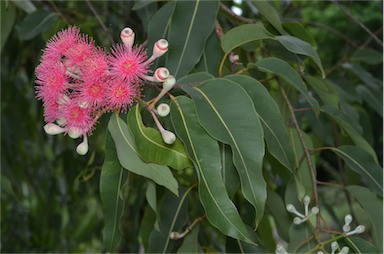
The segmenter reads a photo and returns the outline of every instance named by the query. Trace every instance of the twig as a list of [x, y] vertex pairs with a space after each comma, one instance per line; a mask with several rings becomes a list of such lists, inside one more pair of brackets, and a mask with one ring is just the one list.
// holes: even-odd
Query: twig
[[243, 22], [253, 24], [251, 23], [256, 23], [256, 20], [247, 18], [240, 16], [237, 15], [224, 4], [220, 2], [220, 9], [224, 11], [226, 13], [238, 20]]
[[347, 15], [357, 24], [371, 36], [379, 45], [383, 47], [383, 42], [371, 31], [362, 23], [346, 9], [341, 5], [339, 3], [337, 0], [333, 0], [333, 1], [341, 11], [342, 11]]
[[89, 0], [85, 0], [87, 4], [96, 18], [103, 29], [106, 33], [108, 37], [109, 41], [110, 39], [111, 44], [113, 44], [115, 43], [113, 38], [108, 29], [102, 20], [100, 16], [97, 12], [93, 6], [90, 2]]
[[302, 132], [296, 118], [294, 110], [288, 98], [284, 89], [284, 88], [280, 87], [281, 92], [290, 112], [294, 126], [298, 134], [298, 136], [304, 152], [310, 172], [313, 184], [313, 193], [316, 204], [318, 204], [319, 203], [316, 182], [317, 184], [316, 176], [314, 172], [314, 168], [310, 156], [310, 152], [305, 143]]

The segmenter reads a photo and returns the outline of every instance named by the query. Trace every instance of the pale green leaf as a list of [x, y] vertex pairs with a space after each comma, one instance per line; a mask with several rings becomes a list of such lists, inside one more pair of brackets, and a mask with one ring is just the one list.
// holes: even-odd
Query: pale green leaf
[[265, 1], [253, 0], [252, 3], [257, 9], [268, 21], [280, 34], [287, 34], [286, 32], [282, 26], [280, 17], [278, 13], [275, 8], [272, 7], [268, 1]]
[[382, 93], [378, 94], [373, 94], [367, 87], [363, 85], [360, 85], [356, 87], [356, 91], [359, 93], [363, 100], [368, 105], [382, 117], [383, 117], [383, 102]]
[[144, 162], [140, 157], [132, 136], [127, 126], [122, 119], [120, 119], [117, 113], [116, 113], [111, 116], [109, 123], [108, 128], [114, 140], [117, 152], [118, 157], [121, 165], [128, 170], [136, 174], [141, 175], [150, 179], [154, 181], [154, 182], [167, 188], [171, 191], [176, 195], [178, 195], [178, 184], [171, 171], [167, 166]]
[[166, 62], [167, 67], [176, 78], [181, 77], [189, 73], [199, 61], [204, 49], [205, 43], [215, 27], [216, 17], [219, 7], [219, 1], [207, 1], [197, 0], [195, 1], [177, 1], [169, 27], [169, 40], [170, 46]]
[[305, 81], [313, 88], [319, 97], [320, 97], [324, 104], [329, 105], [335, 108], [338, 108], [340, 99], [339, 100], [339, 95], [336, 88], [330, 84], [327, 80], [311, 76], [304, 76]]
[[179, 249], [178, 248], [177, 253], [205, 253], [199, 244], [198, 237], [199, 227], [198, 225], [194, 227], [191, 232], [190, 231], [186, 237], [185, 236], [183, 242]]
[[244, 196], [254, 207], [256, 211], [256, 226], [263, 216], [266, 197], [266, 184], [263, 177], [262, 170], [263, 157], [265, 152], [264, 147], [264, 136], [262, 127], [258, 116], [255, 110], [252, 100], [242, 87], [235, 82], [225, 79], [211, 79], [196, 87], [183, 87], [183, 90], [187, 92], [191, 95], [195, 102], [199, 122], [212, 137], [222, 142], [230, 145], [234, 156], [234, 163], [240, 176], [242, 192]]
[[370, 48], [360, 48], [362, 49], [358, 49], [352, 54], [351, 59], [351, 61], [363, 62], [369, 64], [375, 65], [381, 63], [383, 60], [383, 53]]
[[282, 24], [283, 28], [290, 33], [290, 35], [294, 36], [298, 38], [311, 44], [314, 49], [317, 49], [317, 45], [315, 40], [311, 34], [307, 31], [301, 23], [295, 22], [286, 22]]
[[221, 166], [219, 148], [217, 141], [213, 140], [200, 125], [197, 118], [193, 101], [186, 97], [180, 96], [173, 99], [171, 106], [171, 119], [176, 132], [186, 146], [188, 154], [193, 161], [199, 178], [199, 193], [200, 201], [205, 209], [208, 221], [226, 235], [246, 241], [251, 242], [244, 225], [234, 205], [229, 198], [225, 188], [220, 170]]

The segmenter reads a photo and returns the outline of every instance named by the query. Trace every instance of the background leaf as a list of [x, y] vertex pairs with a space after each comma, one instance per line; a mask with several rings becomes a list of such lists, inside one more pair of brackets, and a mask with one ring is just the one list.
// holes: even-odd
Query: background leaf
[[191, 95], [195, 102], [199, 122], [212, 137], [231, 146], [234, 156], [234, 163], [240, 176], [242, 192], [244, 196], [254, 207], [256, 211], [256, 227], [263, 215], [266, 196], [266, 185], [262, 173], [262, 164], [264, 153], [264, 139], [263, 130], [259, 119], [251, 99], [241, 86], [235, 82], [224, 79], [215, 79], [206, 81], [197, 87], [183, 87], [183, 89]]
[[204, 49], [205, 43], [210, 35], [215, 25], [216, 17], [219, 5], [218, 1], [204, 1], [198, 0], [196, 1], [177, 1], [173, 15], [169, 27], [169, 42], [171, 46], [168, 51], [166, 65], [172, 74], [177, 78], [181, 77], [190, 72], [199, 61]]
[[52, 24], [56, 22], [59, 16], [55, 13], [50, 12], [43, 10], [38, 10], [34, 12], [33, 12], [29, 15], [18, 25], [17, 26], [18, 35], [21, 40], [28, 40], [33, 38], [39, 34], [48, 30], [52, 25]]
[[118, 156], [120, 163], [123, 167], [136, 174], [144, 176], [152, 180], [158, 184], [163, 186], [167, 188], [171, 191], [176, 195], [178, 195], [178, 184], [176, 180], [173, 176], [171, 171], [168, 167], [161, 165], [151, 163], [147, 163], [143, 161], [140, 157], [132, 137], [129, 130], [127, 126], [119, 117], [116, 113], [112, 115], [108, 125], [108, 128], [114, 140]]
[[176, 140], [173, 144], [169, 145], [164, 142], [160, 133], [158, 130], [153, 128], [144, 126], [138, 105], [130, 109], [128, 116], [128, 124], [133, 135], [135, 142], [137, 150], [143, 160], [147, 162], [151, 162], [163, 165], [167, 165], [172, 168], [181, 170], [181, 169], [192, 166], [192, 164], [187, 155], [184, 147], [180, 141]]
[[120, 219], [123, 213], [124, 201], [122, 198], [121, 193], [123, 185], [127, 180], [128, 172], [123, 169], [119, 162], [111, 135], [107, 131], [106, 138], [106, 144], [105, 149], [106, 151], [105, 158], [100, 177], [100, 194], [105, 214], [105, 225], [103, 231], [103, 241], [108, 251], [113, 252], [120, 240], [121, 235], [120, 230]]
[[7, 7], [5, 1], [1, 1], [0, 3], [1, 7], [1, 34], [1, 38], [0, 53], [1, 53], [4, 46], [11, 31], [15, 21], [16, 15], [16, 11], [14, 5], [10, 4], [9, 3]]
[[257, 9], [268, 21], [280, 34], [286, 34], [286, 32], [282, 26], [281, 22], [280, 17], [275, 8], [272, 7], [268, 1], [260, 1], [254, 0], [250, 2], [257, 8]]
[[199, 124], [195, 110], [193, 101], [185, 96], [180, 96], [173, 99], [171, 106], [171, 118], [177, 134], [186, 146], [189, 155], [195, 164], [199, 180], [199, 192], [200, 200], [205, 210], [209, 222], [225, 234], [237, 239], [241, 239], [245, 241], [251, 242], [244, 225], [234, 205], [229, 198], [222, 180], [220, 169], [221, 165], [220, 160], [219, 147], [217, 141], [213, 140]]
[[205, 253], [199, 244], [198, 238], [199, 226], [197, 225], [188, 233], [184, 239], [182, 244], [178, 250], [177, 253]]

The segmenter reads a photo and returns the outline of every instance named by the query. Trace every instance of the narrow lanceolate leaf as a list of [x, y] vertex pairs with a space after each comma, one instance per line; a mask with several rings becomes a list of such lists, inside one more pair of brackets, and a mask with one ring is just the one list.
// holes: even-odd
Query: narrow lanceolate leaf
[[254, 207], [256, 211], [256, 228], [263, 215], [266, 197], [266, 183], [263, 178], [262, 169], [263, 158], [265, 153], [264, 146], [264, 136], [262, 126], [251, 99], [244, 89], [235, 82], [225, 79], [215, 79], [206, 81], [198, 87], [183, 87], [184, 91], [188, 92], [193, 98], [195, 102], [199, 122], [212, 137], [222, 142], [230, 145], [234, 156], [234, 163], [240, 176], [242, 192], [244, 196]]
[[268, 1], [261, 1], [253, 0], [252, 3], [257, 9], [268, 21], [279, 33], [283, 34], [287, 34], [285, 30], [283, 28], [281, 22], [280, 17], [278, 13], [275, 8], [272, 7]]
[[284, 35], [280, 36], [276, 36], [276, 39], [289, 51], [296, 54], [303, 55], [310, 57], [315, 63], [318, 67], [324, 79], [325, 77], [325, 73], [321, 63], [321, 61], [315, 49], [309, 43], [299, 39], [299, 38], [287, 35]]
[[180, 188], [180, 196], [178, 197], [172, 195], [168, 192], [161, 201], [159, 205], [157, 216], [160, 231], [154, 229], [151, 234], [149, 238], [149, 246], [147, 252], [150, 253], [170, 253], [176, 240], [170, 240], [170, 234], [173, 232], [180, 232], [185, 224], [187, 217], [187, 198], [189, 194], [193, 187], [188, 188], [190, 189]]
[[207, 1], [198, 0], [194, 1], [177, 1], [170, 24], [169, 31], [169, 40], [170, 46], [167, 58], [166, 66], [175, 77], [181, 77], [190, 72], [199, 61], [204, 49], [205, 43], [214, 28], [219, 5], [219, 1]]
[[106, 135], [105, 156], [100, 178], [100, 193], [105, 215], [105, 223], [103, 231], [103, 241], [108, 252], [113, 252], [120, 240], [121, 235], [119, 230], [120, 220], [123, 210], [123, 201], [121, 198], [121, 190], [126, 179], [127, 175], [127, 171], [123, 169], [119, 162], [111, 135], [107, 131]]
[[340, 127], [347, 133], [356, 145], [364, 149], [373, 157], [376, 162], [378, 161], [377, 158], [376, 154], [374, 150], [371, 146], [357, 130], [356, 128], [361, 126], [354, 127], [354, 122], [350, 120], [346, 114], [335, 108], [326, 105], [322, 107], [322, 110], [326, 113], [337, 122]]
[[44, 10], [40, 10], [33, 12], [24, 18], [22, 22], [16, 27], [17, 32], [18, 30], [18, 35], [21, 40], [28, 40], [33, 38], [41, 33], [42, 33], [46, 31], [55, 23], [58, 18], [58, 16], [56, 13], [52, 13]]
[[300, 92], [308, 102], [318, 115], [319, 111], [319, 107], [318, 103], [314, 98], [309, 95], [307, 88], [304, 82], [300, 76], [288, 63], [281, 59], [273, 57], [265, 58], [261, 60], [256, 64], [258, 68], [262, 71], [270, 72], [278, 76], [289, 84], [294, 88]]
[[[360, 186], [347, 186], [346, 189], [354, 196], [364, 209], [371, 223], [373, 236], [373, 241], [376, 248], [380, 251], [379, 253], [383, 252], [383, 210], [383, 200], [374, 193], [368, 189], [364, 187]], [[369, 253], [368, 251], [364, 253]]]
[[232, 200], [237, 190], [240, 185], [240, 180], [235, 166], [232, 159], [233, 155], [230, 146], [220, 142], [220, 146], [221, 164], [222, 165], [221, 169], [223, 181], [230, 199]]
[[194, 104], [192, 100], [184, 96], [180, 96], [173, 99], [171, 106], [171, 115], [172, 123], [178, 136], [181, 138], [187, 149], [188, 154], [193, 161], [199, 177], [199, 192], [200, 200], [206, 212], [207, 218], [211, 224], [217, 228], [223, 233], [233, 238], [251, 242], [244, 224], [235, 206], [229, 198], [222, 180], [220, 169], [221, 166], [220, 159], [219, 147], [217, 142], [209, 136], [199, 123], [197, 118]]
[[116, 113], [112, 115], [108, 125], [109, 130], [115, 143], [116, 148], [119, 161], [122, 166], [128, 170], [136, 174], [141, 175], [148, 178], [152, 180], [158, 184], [163, 186], [167, 188], [171, 191], [176, 195], [178, 195], [178, 184], [171, 171], [167, 166], [144, 162], [140, 157], [134, 141], [132, 136], [127, 126], [121, 118]]
[[135, 142], [137, 150], [141, 156], [142, 159], [147, 162], [151, 162], [163, 165], [167, 165], [172, 168], [181, 170], [181, 169], [192, 166], [192, 164], [187, 155], [184, 147], [182, 143], [177, 139], [173, 144], [169, 145], [164, 142], [160, 133], [157, 129], [147, 127], [143, 124], [142, 119], [139, 108], [139, 106], [135, 106], [135, 107], [131, 109], [128, 115], [128, 124], [133, 135]]
[[184, 239], [182, 244], [178, 250], [177, 253], [196, 253], [194, 254], [201, 253], [205, 253], [199, 244], [198, 237], [199, 227], [197, 224], [192, 230]]
[[258, 113], [260, 119], [263, 127], [265, 138], [269, 151], [278, 161], [292, 172], [294, 172], [295, 165], [293, 153], [288, 141], [289, 139], [288, 130], [282, 120], [282, 117], [278, 106], [266, 88], [261, 83], [254, 79], [247, 76], [239, 75], [231, 75], [231, 76], [224, 77], [235, 82], [244, 88], [252, 100], [257, 113]]
[[212, 74], [217, 77], [219, 64], [222, 56], [222, 52], [220, 48], [220, 41], [215, 31], [214, 30], [208, 38], [206, 42], [202, 56], [199, 63], [196, 66], [196, 71], [204, 71]]
[[271, 38], [274, 36], [266, 30], [262, 25], [256, 24], [247, 24], [245, 25], [238, 26], [230, 30], [226, 33], [222, 39], [221, 44], [222, 50], [227, 54], [234, 49], [238, 47], [247, 43], [259, 40]]
[[350, 168], [363, 177], [366, 182], [368, 186], [371, 190], [376, 192], [378, 195], [383, 196], [383, 169], [379, 165], [369, 153], [363, 149], [357, 146], [342, 146], [338, 148], [329, 148], [334, 152], [342, 158], [347, 164]]

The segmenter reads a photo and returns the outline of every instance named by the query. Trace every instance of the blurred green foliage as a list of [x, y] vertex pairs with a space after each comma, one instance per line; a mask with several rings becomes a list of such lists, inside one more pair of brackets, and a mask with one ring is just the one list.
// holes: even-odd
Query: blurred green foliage
[[[39, 63], [39, 58], [47, 40], [62, 28], [71, 25], [75, 25], [95, 39], [97, 44], [106, 48], [117, 42], [121, 27], [130, 26], [136, 31], [136, 43], [146, 42], [148, 22], [163, 2], [150, 3], [143, 9], [134, 10], [135, 1], [44, 1], [36, 2], [26, 1], [22, 4], [11, 1], [1, 1], [1, 252], [63, 252], [96, 253], [106, 251], [102, 241], [102, 231], [104, 223], [104, 217], [99, 194], [100, 171], [104, 158], [104, 145], [107, 116], [103, 117], [98, 124], [90, 140], [90, 153], [84, 157], [77, 155], [74, 149], [78, 141], [61, 136], [47, 136], [43, 130], [44, 121], [41, 102], [37, 101], [34, 90], [34, 69]], [[327, 72], [334, 80], [349, 77], [354, 86], [362, 83], [361, 76], [342, 68], [345, 61], [352, 61], [351, 56], [358, 46], [364, 44], [380, 52], [382, 48], [373, 41], [370, 36], [355, 23], [332, 2], [318, 1], [291, 1], [288, 5], [277, 1], [273, 5], [287, 21], [301, 21], [315, 39], [320, 57]], [[138, 220], [145, 216], [153, 219], [153, 215], [146, 210], [140, 210], [144, 199], [143, 192], [136, 192], [127, 202], [125, 209], [127, 214], [133, 213], [135, 217], [126, 218], [123, 228], [127, 229], [123, 238], [129, 239], [120, 246], [121, 252], [140, 251], [137, 236], [139, 228]], [[382, 1], [351, 1], [342, 3], [357, 19], [380, 37], [382, 33], [382, 7]], [[372, 128], [372, 133], [365, 133], [382, 162], [382, 117], [369, 105], [369, 101], [361, 102], [361, 98], [347, 97], [349, 101], [360, 103], [363, 110], [358, 112], [367, 128]], [[24, 34], [29, 28], [31, 15], [34, 11], [33, 5], [37, 10], [52, 14], [56, 17], [41, 26], [41, 16], [34, 20], [41, 30], [28, 36]], [[361, 63], [372, 76], [382, 81], [382, 64], [372, 65]], [[320, 172], [320, 179], [333, 179], [332, 173], [327, 168], [327, 161], [323, 161]], [[143, 188], [141, 180], [132, 175], [130, 188]], [[255, 14], [243, 3], [244, 15], [250, 18], [260, 18]], [[328, 31], [328, 27], [344, 35], [348, 40]], [[215, 237], [215, 232], [212, 228], [203, 233]], [[348, 177], [352, 182], [358, 177], [352, 173]], [[107, 31], [101, 27], [98, 17], [106, 26]], [[304, 122], [303, 127], [311, 128]], [[326, 214], [332, 218], [336, 215]]]

